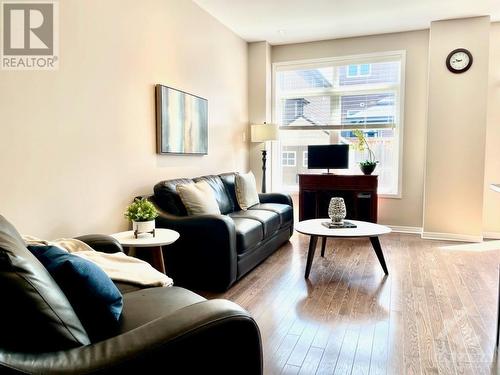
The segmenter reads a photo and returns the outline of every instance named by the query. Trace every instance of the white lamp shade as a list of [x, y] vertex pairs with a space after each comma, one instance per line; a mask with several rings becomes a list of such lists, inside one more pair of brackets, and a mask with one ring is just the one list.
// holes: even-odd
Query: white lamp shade
[[274, 124], [256, 124], [251, 126], [251, 141], [254, 142], [260, 142], [260, 143], [268, 141], [278, 140], [278, 126]]

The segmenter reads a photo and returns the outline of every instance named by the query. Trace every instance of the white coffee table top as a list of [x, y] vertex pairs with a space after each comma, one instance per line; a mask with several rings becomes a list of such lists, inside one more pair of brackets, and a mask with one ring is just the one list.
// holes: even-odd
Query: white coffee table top
[[152, 247], [168, 245], [176, 241], [179, 237], [179, 233], [173, 230], [161, 228], [155, 228], [155, 237], [148, 233], [140, 234], [137, 239], [134, 236], [134, 231], [128, 231], [111, 234], [111, 236], [118, 240], [122, 246], [133, 247]]
[[322, 222], [329, 221], [331, 220], [328, 218], [321, 219], [314, 219], [298, 222], [295, 226], [296, 231], [302, 234], [325, 237], [374, 237], [390, 233], [392, 231], [389, 227], [373, 223], [346, 219], [348, 221], [358, 226], [355, 228], [332, 228], [330, 229], [322, 225]]

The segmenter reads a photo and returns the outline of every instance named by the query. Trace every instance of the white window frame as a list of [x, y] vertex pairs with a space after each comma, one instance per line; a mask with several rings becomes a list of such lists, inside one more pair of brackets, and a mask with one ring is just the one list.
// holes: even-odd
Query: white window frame
[[[346, 73], [346, 77], [349, 78], [354, 78], [367, 77], [371, 76], [372, 70], [371, 63], [361, 63], [357, 64], [349, 64]], [[368, 65], [369, 67], [369, 69], [368, 74], [361, 74], [361, 65]], [[349, 72], [349, 67], [355, 65], [357, 66], [357, 72], [355, 75], [351, 75]]]
[[[399, 97], [400, 102], [398, 117], [398, 125], [395, 129], [399, 140], [398, 149], [399, 153], [398, 158], [398, 181], [397, 192], [394, 194], [377, 194], [381, 198], [402, 199], [403, 154], [404, 138], [404, 119], [405, 97], [405, 88], [406, 50], [397, 50], [372, 53], [334, 57], [329, 57], [313, 59], [306, 59], [272, 63], [272, 75], [271, 79], [272, 85], [271, 89], [272, 105], [272, 120], [275, 124], [278, 118], [276, 98], [276, 75], [279, 68], [284, 67], [294, 67], [298, 69], [312, 67], [316, 68], [321, 65], [326, 66], [333, 64], [344, 64], [349, 65], [349, 60], [354, 64], [361, 64], [363, 59], [370, 64], [387, 60], [395, 57], [401, 60], [400, 72]], [[272, 189], [276, 187], [281, 179], [281, 159], [278, 164], [272, 159], [271, 161]], [[279, 156], [279, 150], [282, 146], [278, 142], [272, 142], [272, 153]], [[329, 126], [322, 128], [327, 129], [343, 130], [346, 127], [340, 126]], [[278, 173], [274, 173], [276, 168], [278, 168]]]
[[[283, 167], [296, 167], [297, 163], [296, 151], [283, 150], [281, 154], [281, 163]], [[289, 154], [288, 155], [285, 159], [287, 160], [287, 164], [283, 164], [283, 158], [285, 154]], [[288, 164], [288, 163], [290, 159], [293, 159], [293, 164]], [[293, 155], [293, 158], [290, 158], [290, 155]]]
[[307, 168], [308, 164], [308, 151], [303, 151], [302, 156], [302, 166]]

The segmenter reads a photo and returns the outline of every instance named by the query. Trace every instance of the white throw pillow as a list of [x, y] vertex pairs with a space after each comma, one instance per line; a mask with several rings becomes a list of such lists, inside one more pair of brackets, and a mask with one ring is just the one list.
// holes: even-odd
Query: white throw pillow
[[242, 210], [246, 210], [251, 207], [259, 203], [260, 203], [258, 194], [256, 186], [255, 175], [251, 172], [244, 174], [236, 174], [235, 181], [235, 187], [237, 200], [239, 205]]
[[199, 181], [199, 182], [187, 184], [180, 184], [175, 187], [189, 215], [217, 214], [221, 214], [220, 210], [213, 191], [209, 184], [205, 181]]

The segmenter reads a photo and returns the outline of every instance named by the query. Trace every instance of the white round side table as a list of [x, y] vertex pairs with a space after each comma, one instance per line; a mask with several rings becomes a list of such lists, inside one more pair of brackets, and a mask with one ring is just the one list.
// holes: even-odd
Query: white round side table
[[152, 258], [151, 265], [159, 271], [165, 274], [165, 266], [163, 257], [162, 246], [171, 244], [179, 238], [179, 233], [173, 230], [161, 228], [156, 228], [154, 237], [150, 234], [142, 234], [136, 239], [132, 230], [128, 231], [111, 234], [122, 246], [132, 248], [140, 248], [147, 249], [151, 252]]

